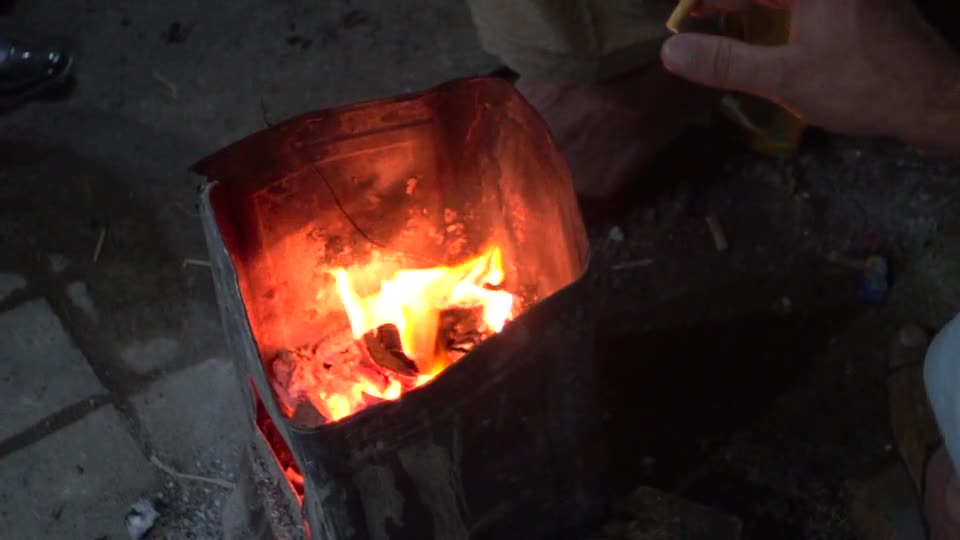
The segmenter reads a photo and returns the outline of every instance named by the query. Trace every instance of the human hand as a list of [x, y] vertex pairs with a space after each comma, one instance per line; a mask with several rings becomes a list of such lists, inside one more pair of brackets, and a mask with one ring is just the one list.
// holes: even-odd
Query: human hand
[[729, 10], [740, 10], [759, 4], [792, 9], [790, 38], [788, 45], [772, 47], [753, 46], [728, 38], [688, 33], [670, 37], [662, 48], [662, 58], [667, 69], [677, 75], [707, 86], [752, 94], [777, 102], [811, 123], [838, 132], [851, 135], [896, 136], [906, 139], [930, 139], [931, 133], [916, 133], [917, 125], [951, 101], [960, 101], [960, 61], [955, 53], [925, 21], [910, 0], [703, 0], [701, 14]]

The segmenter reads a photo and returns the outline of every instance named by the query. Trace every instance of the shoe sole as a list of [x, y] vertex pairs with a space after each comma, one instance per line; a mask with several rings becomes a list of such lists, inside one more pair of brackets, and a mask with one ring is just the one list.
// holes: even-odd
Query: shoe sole
[[0, 113], [8, 112], [21, 106], [27, 102], [48, 92], [62, 86], [71, 78], [74, 59], [73, 55], [68, 54], [66, 64], [60, 72], [49, 78], [43, 80], [34, 86], [19, 92], [15, 95], [4, 98], [0, 98]]

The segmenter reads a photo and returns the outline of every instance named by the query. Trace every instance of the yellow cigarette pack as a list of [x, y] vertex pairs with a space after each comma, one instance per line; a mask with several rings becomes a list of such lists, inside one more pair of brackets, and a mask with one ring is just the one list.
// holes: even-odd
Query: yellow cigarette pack
[[[787, 110], [771, 102], [751, 96], [728, 94], [722, 99], [722, 108], [727, 117], [736, 125], [750, 147], [761, 153], [777, 156], [790, 156], [796, 152], [807, 127], [806, 123]], [[788, 11], [758, 6], [743, 12], [724, 15], [720, 20], [721, 32], [725, 35], [751, 44], [772, 46], [785, 44], [789, 39], [790, 16]]]

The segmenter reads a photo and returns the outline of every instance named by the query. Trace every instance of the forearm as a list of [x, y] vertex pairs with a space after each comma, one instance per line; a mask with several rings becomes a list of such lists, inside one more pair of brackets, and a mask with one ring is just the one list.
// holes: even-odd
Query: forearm
[[954, 158], [960, 158], [960, 59], [952, 59], [944, 65], [937, 82], [933, 84], [919, 112], [905, 122], [899, 135], [903, 141], [923, 151]]

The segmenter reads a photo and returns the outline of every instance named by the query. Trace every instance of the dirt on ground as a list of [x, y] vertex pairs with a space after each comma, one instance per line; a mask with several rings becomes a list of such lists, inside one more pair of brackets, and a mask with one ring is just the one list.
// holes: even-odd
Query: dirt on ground
[[[611, 432], [642, 479], [743, 519], [745, 539], [843, 539], [856, 537], [847, 509], [854, 484], [899, 460], [888, 425], [885, 386], [887, 344], [897, 328], [911, 321], [935, 330], [960, 310], [960, 165], [924, 156], [890, 141], [845, 139], [814, 133], [795, 159], [770, 159], [719, 143], [709, 132], [693, 133], [649, 174], [647, 184], [612, 208], [608, 205], [585, 205], [596, 263], [607, 265], [599, 278], [608, 294], [599, 324], [598, 349], [618, 361], [599, 361], [611, 381], [633, 381], [627, 385], [612, 383], [622, 394], [608, 397], [613, 408], [629, 402], [631, 410]], [[891, 269], [889, 296], [881, 302], [861, 297], [862, 271], [830, 260], [831, 251], [857, 259], [877, 254], [888, 259]], [[728, 238], [729, 250], [719, 252], [704, 217], [714, 215]]]

